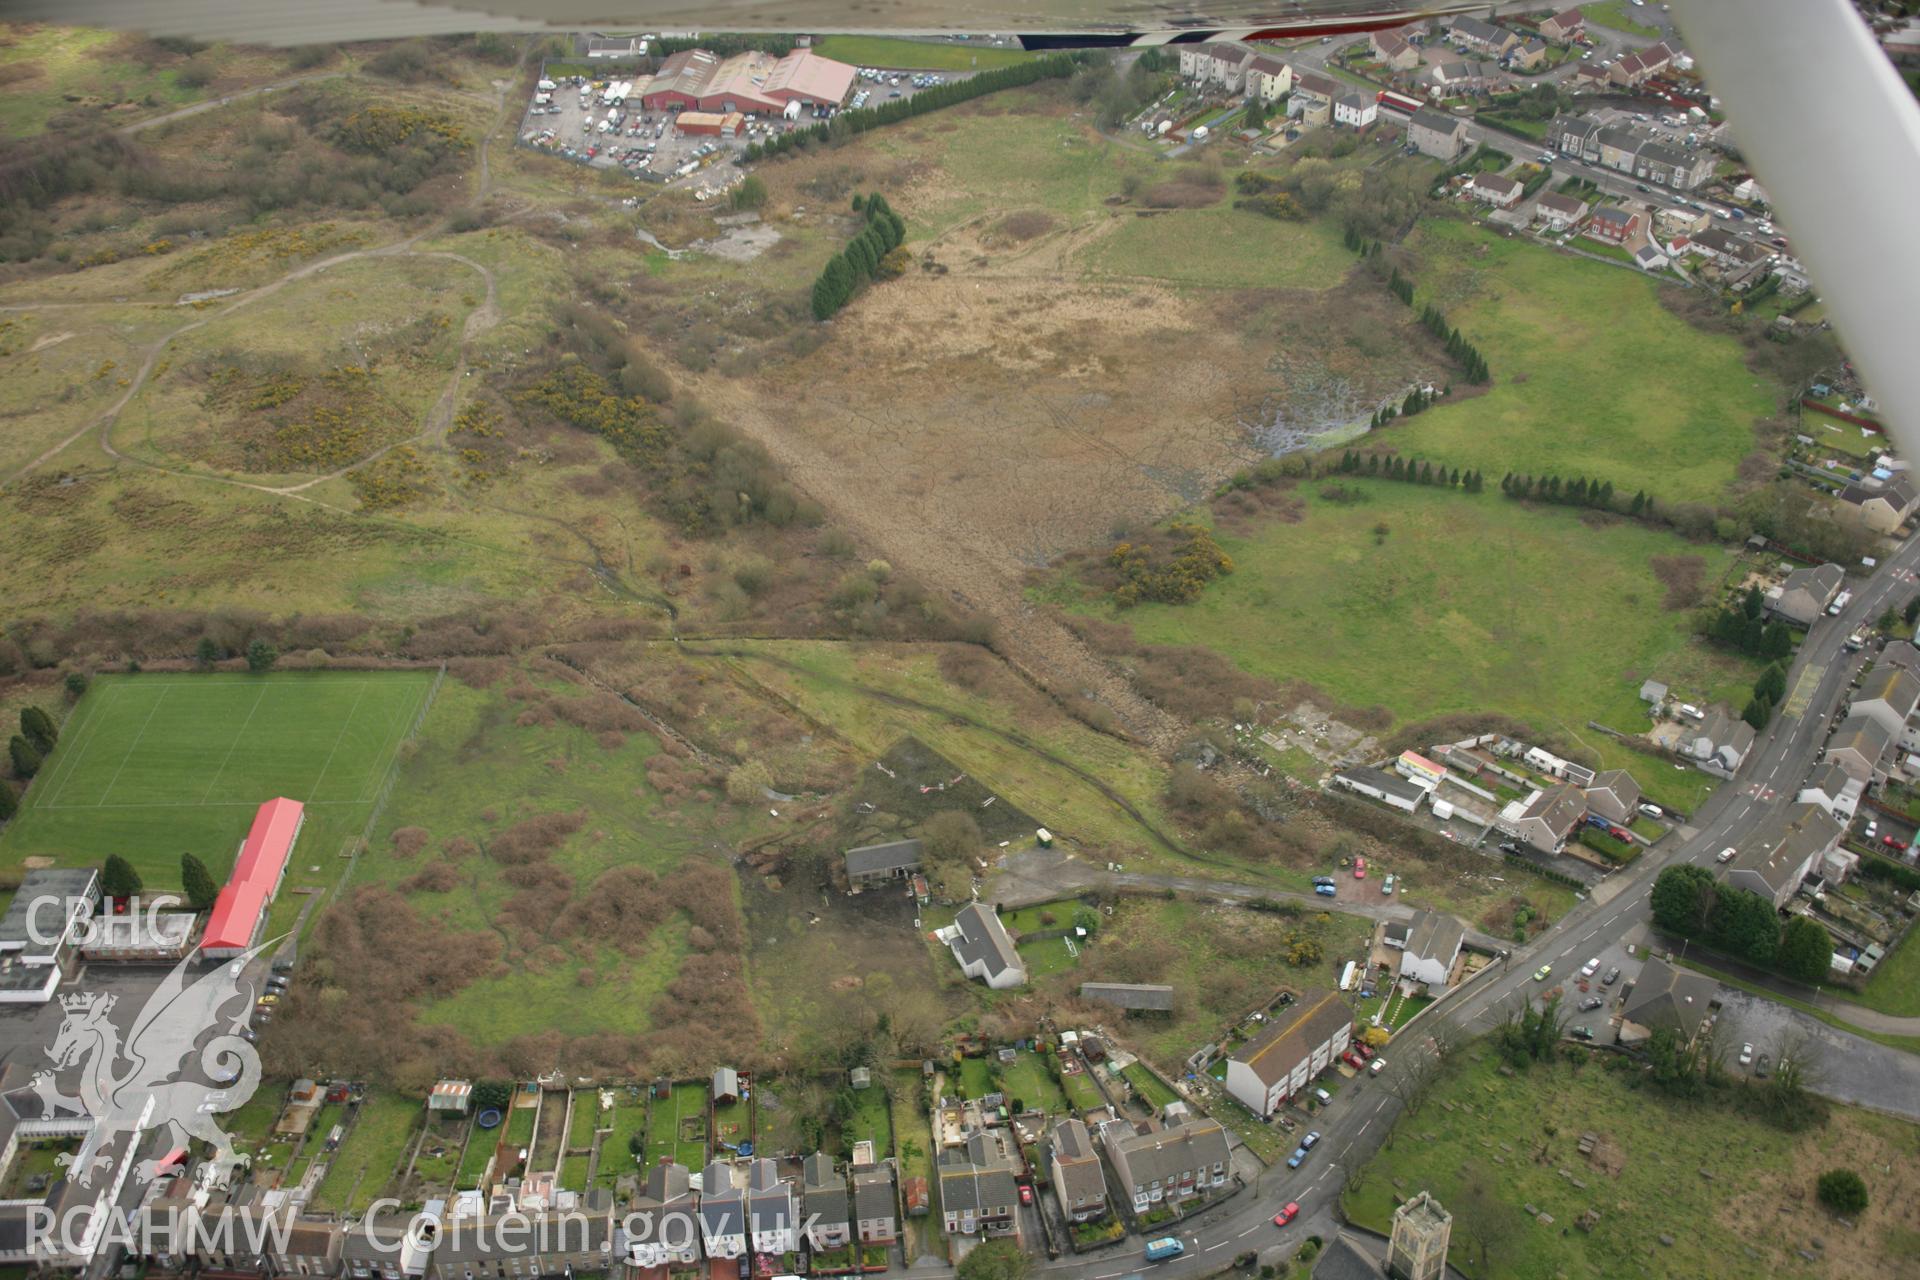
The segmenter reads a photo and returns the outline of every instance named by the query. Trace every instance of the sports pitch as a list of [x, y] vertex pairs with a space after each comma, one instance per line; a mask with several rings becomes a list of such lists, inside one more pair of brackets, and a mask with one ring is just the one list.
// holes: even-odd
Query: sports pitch
[[113, 852], [128, 858], [151, 889], [178, 888], [181, 853], [194, 851], [217, 877], [225, 876], [259, 804], [280, 795], [305, 804], [306, 820], [288, 875], [288, 883], [327, 883], [339, 869], [338, 855], [361, 829], [433, 681], [429, 672], [290, 673], [101, 676], [68, 717], [54, 750], [23, 798], [20, 814], [0, 839], [0, 867], [18, 867], [27, 857], [49, 857], [58, 865], [96, 865]]

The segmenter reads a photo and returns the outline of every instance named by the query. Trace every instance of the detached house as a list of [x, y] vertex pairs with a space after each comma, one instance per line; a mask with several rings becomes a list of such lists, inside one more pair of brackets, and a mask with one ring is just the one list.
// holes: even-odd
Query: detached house
[[1677, 747], [1681, 753], [1697, 760], [1714, 765], [1730, 773], [1736, 771], [1753, 745], [1755, 733], [1751, 725], [1733, 714], [1725, 706], [1715, 705], [1709, 709], [1704, 720], [1682, 728]]
[[1017, 1164], [1008, 1149], [1003, 1130], [975, 1131], [963, 1145], [942, 1150], [936, 1164], [940, 1203], [947, 1234], [1005, 1236], [1015, 1233], [1016, 1178]]
[[817, 1151], [803, 1162], [802, 1191], [806, 1238], [814, 1253], [840, 1249], [848, 1245], [853, 1237], [847, 1180], [835, 1169], [832, 1159]]
[[1352, 1013], [1336, 991], [1310, 992], [1276, 1013], [1266, 1028], [1229, 1057], [1224, 1084], [1229, 1094], [1262, 1119], [1270, 1117], [1285, 1101], [1303, 1091], [1315, 1076], [1329, 1067], [1352, 1039]]
[[1399, 30], [1374, 31], [1370, 34], [1369, 41], [1371, 55], [1391, 70], [1398, 71], [1412, 70], [1419, 65], [1419, 52], [1404, 36]]
[[1573, 8], [1549, 17], [1540, 23], [1538, 29], [1542, 37], [1554, 42], [1565, 44], [1579, 36], [1584, 31], [1584, 16], [1580, 8]]
[[1623, 1044], [1635, 1044], [1650, 1038], [1655, 1031], [1664, 1029], [1675, 1032], [1684, 1044], [1691, 1044], [1703, 1029], [1718, 998], [1718, 985], [1713, 979], [1650, 957], [1644, 964], [1622, 1006], [1619, 1040]]
[[1465, 939], [1465, 925], [1456, 918], [1442, 913], [1422, 909], [1416, 911], [1396, 940], [1395, 926], [1389, 925], [1386, 940], [1388, 946], [1397, 945], [1402, 952], [1399, 974], [1403, 980], [1423, 982], [1436, 997], [1451, 986], [1451, 976]]
[[898, 1238], [899, 1232], [893, 1173], [890, 1165], [856, 1165], [851, 1174], [852, 1194], [852, 1210], [858, 1239], [863, 1246], [877, 1246], [890, 1244]]
[[1477, 199], [1501, 209], [1511, 209], [1519, 203], [1524, 189], [1521, 183], [1504, 175], [1483, 173], [1475, 175], [1470, 184], [1471, 194]]
[[1009, 935], [999, 920], [993, 906], [975, 901], [961, 910], [952, 925], [938, 935], [948, 945], [961, 969], [968, 977], [979, 978], [992, 989], [1006, 989], [1023, 985], [1027, 979], [1026, 970]]
[[851, 849], [845, 853], [845, 867], [850, 887], [855, 892], [882, 886], [890, 882], [908, 880], [922, 869], [922, 840], [907, 839]]
[[1449, 162], [1457, 158], [1465, 143], [1465, 122], [1457, 117], [1432, 108], [1420, 108], [1408, 120], [1407, 142], [1423, 154]]
[[1885, 534], [1894, 534], [1914, 512], [1920, 498], [1907, 474], [1900, 471], [1883, 483], [1873, 484], [1851, 484], [1842, 491], [1840, 498], [1843, 508], [1862, 526], [1874, 532]]
[[1798, 569], [1791, 573], [1780, 586], [1766, 593], [1766, 609], [1773, 617], [1803, 628], [1809, 627], [1822, 616], [1839, 593], [1844, 582], [1844, 572], [1840, 565], [1827, 563]]
[[1120, 1185], [1131, 1196], [1133, 1211], [1142, 1215], [1161, 1205], [1176, 1206], [1191, 1197], [1208, 1194], [1229, 1184], [1231, 1156], [1224, 1128], [1211, 1118], [1200, 1118], [1158, 1129], [1139, 1127], [1126, 1120], [1110, 1120], [1101, 1126], [1101, 1138]]
[[1743, 844], [1735, 858], [1724, 866], [1721, 873], [1727, 886], [1751, 891], [1772, 902], [1777, 909], [1786, 905], [1802, 883], [1837, 845], [1844, 830], [1842, 822], [1816, 804], [1796, 804], [1783, 814], [1770, 817]]
[[1614, 823], [1625, 825], [1635, 818], [1642, 794], [1638, 783], [1625, 771], [1616, 769], [1599, 772], [1585, 790], [1588, 811], [1601, 816]]
[[1535, 203], [1536, 217], [1551, 231], [1564, 231], [1578, 224], [1588, 213], [1589, 205], [1581, 199], [1555, 192], [1540, 195]]
[[1864, 783], [1848, 774], [1837, 762], [1830, 761], [1817, 765], [1803, 784], [1796, 797], [1800, 803], [1816, 805], [1844, 821], [1849, 820], [1856, 814], [1859, 802], [1865, 791]]
[[1377, 117], [1378, 105], [1376, 96], [1355, 90], [1343, 94], [1334, 101], [1333, 116], [1335, 123], [1357, 128], [1371, 127]]
[[1536, 790], [1526, 800], [1510, 802], [1500, 815], [1501, 829], [1547, 853], [1559, 853], [1588, 810], [1584, 792], [1573, 782], [1562, 782], [1541, 790]]
[[1072, 1223], [1088, 1222], [1106, 1213], [1106, 1188], [1104, 1174], [1090, 1134], [1084, 1123], [1075, 1116], [1056, 1121], [1050, 1136], [1049, 1170], [1051, 1185], [1063, 1215]]
[[1603, 206], [1593, 212], [1588, 222], [1585, 233], [1588, 237], [1615, 245], [1623, 244], [1637, 235], [1642, 226], [1642, 219], [1639, 213], [1615, 206]]

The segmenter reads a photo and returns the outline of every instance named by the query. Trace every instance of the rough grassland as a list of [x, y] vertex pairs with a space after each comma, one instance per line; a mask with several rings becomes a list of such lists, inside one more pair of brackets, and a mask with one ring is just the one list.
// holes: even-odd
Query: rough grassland
[[70, 715], [52, 755], [24, 797], [21, 813], [0, 838], [0, 865], [16, 866], [27, 856], [49, 856], [61, 865], [96, 865], [108, 853], [121, 853], [141, 873], [149, 890], [178, 887], [181, 852], [196, 852], [217, 878], [225, 875], [260, 803], [284, 795], [306, 804], [306, 821], [288, 872], [287, 885], [324, 884], [337, 874], [342, 846], [358, 834], [432, 677], [430, 672], [276, 673], [259, 676], [221, 674], [100, 677]]
[[1650, 37], [1659, 34], [1657, 28], [1635, 21], [1626, 0], [1603, 0], [1603, 2], [1585, 5], [1581, 8], [1587, 20], [1600, 26], [1637, 36]]
[[990, 70], [1032, 61], [1037, 55], [1023, 50], [867, 36], [833, 35], [815, 43], [814, 48], [821, 56], [859, 66], [894, 69], [952, 71]]
[[1416, 307], [1434, 301], [1487, 358], [1495, 379], [1485, 394], [1437, 408], [1378, 437], [1401, 451], [1485, 471], [1493, 483], [1507, 471], [1607, 478], [1628, 494], [1643, 488], [1669, 507], [1685, 501], [1715, 502], [1734, 478], [1736, 465], [1755, 448], [1752, 422], [1776, 411], [1774, 391], [1745, 366], [1736, 340], [1701, 333], [1659, 305], [1655, 281], [1450, 221], [1429, 219], [1415, 238]]
[[1222, 205], [1132, 218], [1088, 248], [1083, 260], [1090, 276], [1148, 276], [1179, 284], [1234, 288], [1257, 287], [1328, 288], [1338, 283], [1353, 263], [1328, 219], [1286, 223]]
[[[1655, 529], [1622, 522], [1590, 527], [1568, 509], [1527, 508], [1492, 492], [1475, 496], [1364, 478], [1355, 483], [1367, 500], [1341, 506], [1303, 488], [1305, 515], [1299, 523], [1269, 522], [1245, 537], [1221, 536], [1237, 568], [1188, 606], [1144, 605], [1116, 616], [1148, 643], [1207, 645], [1276, 683], [1302, 678], [1348, 706], [1384, 705], [1399, 723], [1462, 712], [1500, 712], [1600, 747], [1604, 740], [1584, 728], [1590, 718], [1630, 731], [1647, 726], [1636, 691], [1647, 677], [1732, 701], [1753, 679], [1745, 664], [1716, 656], [1690, 636], [1690, 613], [1663, 610], [1664, 590], [1649, 564], [1655, 556], [1700, 557], [1707, 584], [1719, 582], [1734, 560], [1724, 547], [1691, 545]], [[1644, 787], [1655, 787], [1654, 774], [1682, 778], [1669, 767], [1642, 761], [1633, 769]]]
[[[526, 706], [498, 689], [475, 690], [450, 677], [402, 766], [389, 807], [355, 873], [359, 882], [398, 885], [424, 913], [452, 930], [496, 928], [516, 890], [494, 860], [476, 855], [452, 861], [456, 883], [444, 893], [409, 887], [405, 881], [444, 860], [448, 842], [461, 838], [483, 847], [501, 831], [534, 815], [587, 811], [586, 825], [561, 841], [543, 865], [570, 878], [577, 898], [607, 868], [636, 864], [664, 874], [701, 847], [714, 819], [712, 805], [666, 801], [648, 782], [647, 765], [660, 746], [646, 734], [613, 735], [605, 746], [588, 730], [534, 714], [547, 723], [516, 724]], [[479, 1044], [492, 1044], [538, 1030], [577, 1036], [643, 1022], [646, 1005], [675, 977], [686, 954], [687, 922], [675, 917], [656, 927], [646, 946], [630, 958], [608, 944], [570, 939], [561, 961], [509, 949], [501, 970], [477, 978], [454, 995], [422, 1006], [421, 1021], [451, 1025]], [[397, 853], [393, 833], [402, 828], [424, 828], [431, 843], [411, 858]], [[562, 686], [565, 698], [581, 698], [586, 690]]]
[[[1496, 1055], [1482, 1044], [1456, 1056], [1415, 1116], [1401, 1119], [1387, 1145], [1350, 1183], [1342, 1205], [1355, 1222], [1387, 1231], [1395, 1197], [1429, 1189], [1455, 1216], [1449, 1262], [1476, 1280], [1553, 1276], [1584, 1280], [1644, 1274], [1694, 1277], [1916, 1275], [1911, 1207], [1920, 1129], [1863, 1111], [1837, 1107], [1825, 1128], [1793, 1136], [1719, 1105], [1679, 1105], [1602, 1068], [1602, 1060], [1548, 1065], [1508, 1079], [1496, 1074]], [[1842, 1228], [1813, 1201], [1816, 1174], [1836, 1166], [1852, 1167], [1866, 1179], [1872, 1203], [1856, 1228]], [[1625, 1159], [1617, 1175], [1591, 1166], [1575, 1145], [1588, 1130], [1611, 1139]], [[1817, 1236], [1825, 1245], [1821, 1263], [1809, 1264], [1796, 1253]], [[1573, 1225], [1589, 1206], [1602, 1216], [1590, 1234]], [[1543, 1226], [1522, 1211], [1525, 1203], [1552, 1215], [1554, 1223]], [[1583, 1191], [1558, 1175], [1562, 1168], [1588, 1184]], [[1479, 1235], [1489, 1235], [1483, 1264]]]

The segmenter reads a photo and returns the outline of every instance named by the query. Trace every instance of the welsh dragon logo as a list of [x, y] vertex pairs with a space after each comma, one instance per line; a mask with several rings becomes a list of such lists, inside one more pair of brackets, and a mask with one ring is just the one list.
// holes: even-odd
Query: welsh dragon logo
[[[112, 1016], [119, 1000], [113, 993], [81, 992], [61, 997], [64, 1020], [48, 1054], [52, 1069], [36, 1073], [31, 1086], [45, 1105], [47, 1116], [89, 1116], [94, 1125], [77, 1152], [58, 1157], [70, 1181], [85, 1188], [111, 1159], [104, 1151], [117, 1137], [169, 1126], [178, 1144], [195, 1137], [214, 1146], [220, 1162], [231, 1163], [237, 1154], [216, 1115], [238, 1108], [250, 1099], [260, 1080], [260, 1060], [253, 1045], [240, 1036], [253, 1003], [253, 984], [241, 981], [245, 965], [278, 939], [223, 964], [191, 984], [187, 970], [196, 958], [189, 954], [163, 979], [124, 1033]], [[143, 1183], [158, 1173], [157, 1161], [142, 1161], [134, 1172]], [[234, 1013], [224, 1013], [245, 986], [245, 998]], [[78, 1084], [75, 1094], [62, 1093], [59, 1082]]]

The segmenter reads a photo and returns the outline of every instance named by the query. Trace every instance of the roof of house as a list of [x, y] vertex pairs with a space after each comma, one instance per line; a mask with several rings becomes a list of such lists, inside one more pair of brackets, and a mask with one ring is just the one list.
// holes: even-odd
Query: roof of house
[[1885, 701], [1903, 718], [1910, 716], [1920, 703], [1920, 677], [1901, 666], [1882, 663], [1876, 666], [1863, 677], [1853, 700], [1856, 705], [1863, 701]]
[[1561, 782], [1538, 792], [1520, 815], [1523, 820], [1537, 820], [1542, 822], [1553, 832], [1563, 835], [1580, 822], [1587, 809], [1585, 793], [1573, 782]]
[[1495, 43], [1512, 38], [1512, 33], [1501, 27], [1470, 16], [1462, 16], [1451, 19], [1451, 29], [1457, 34], [1473, 40], [1485, 43]]
[[961, 910], [953, 922], [959, 931], [952, 945], [964, 964], [982, 963], [990, 977], [1023, 968], [1013, 942], [991, 906], [976, 901]]
[[854, 1209], [860, 1220], [892, 1219], [896, 1212], [891, 1168], [884, 1165], [856, 1166], [851, 1175]]
[[917, 867], [922, 864], [923, 842], [916, 838], [864, 846], [848, 850], [845, 855], [846, 870], [850, 877], [874, 874], [899, 869]]
[[1174, 991], [1172, 986], [1159, 984], [1135, 984], [1088, 982], [1081, 985], [1080, 992], [1081, 998], [1110, 1004], [1123, 1009], [1149, 1011], [1169, 1011], [1173, 1008]]
[[1606, 223], [1620, 225], [1630, 224], [1639, 217], [1637, 213], [1618, 206], [1603, 206], [1593, 211], [1592, 220], [1596, 223]]
[[1580, 216], [1587, 208], [1586, 202], [1575, 197], [1556, 192], [1549, 192], [1539, 196], [1536, 202], [1538, 207], [1570, 218]]
[[1336, 779], [1383, 792], [1401, 799], [1417, 799], [1425, 794], [1425, 789], [1400, 774], [1385, 771], [1369, 766], [1359, 766], [1336, 772]]
[[1070, 1117], [1056, 1123], [1052, 1135], [1053, 1151], [1059, 1162], [1061, 1186], [1056, 1189], [1068, 1201], [1102, 1199], [1105, 1191], [1104, 1175], [1090, 1134], [1081, 1119]]
[[828, 1225], [845, 1224], [849, 1219], [849, 1194], [846, 1178], [835, 1169], [832, 1159], [823, 1153], [814, 1153], [803, 1162], [803, 1195], [805, 1215]]
[[645, 1181], [645, 1197], [658, 1205], [666, 1205], [690, 1196], [690, 1172], [684, 1165], [670, 1161], [656, 1164], [649, 1169]]
[[1340, 95], [1344, 87], [1342, 83], [1322, 73], [1297, 69], [1294, 79], [1294, 89], [1296, 93], [1303, 92], [1331, 100]]
[[1324, 991], [1316, 993], [1307, 993], [1271, 1022], [1268, 1027], [1232, 1055], [1232, 1060], [1246, 1064], [1263, 1084], [1270, 1086], [1288, 1076], [1300, 1060], [1308, 1056], [1314, 1048], [1326, 1042], [1343, 1025], [1352, 1025], [1352, 1013], [1336, 991]]
[[1542, 22], [1543, 26], [1550, 23], [1558, 29], [1567, 29], [1584, 25], [1584, 15], [1581, 9], [1576, 7], [1553, 15]]
[[1829, 760], [1816, 765], [1806, 780], [1803, 789], [1816, 791], [1830, 799], [1835, 798], [1852, 788], [1860, 787], [1860, 783], [1845, 771], [1838, 762]]
[[1393, 30], [1372, 32], [1372, 41], [1376, 48], [1386, 57], [1395, 57], [1412, 47], [1398, 31]]
[[1727, 868], [1728, 872], [1745, 871], [1758, 875], [1777, 895], [1796, 887], [1805, 866], [1818, 854], [1833, 844], [1843, 829], [1841, 822], [1817, 804], [1795, 804], [1784, 813], [1769, 817], [1753, 835], [1749, 836]]
[[1617, 797], [1624, 806], [1630, 808], [1639, 803], [1642, 792], [1638, 783], [1623, 768], [1598, 772], [1586, 791], [1607, 791]]
[[736, 1167], [730, 1163], [716, 1159], [708, 1164], [702, 1173], [702, 1188], [699, 1205], [699, 1214], [704, 1232], [711, 1237], [742, 1234], [745, 1224], [745, 1194], [737, 1179]]
[[1477, 188], [1507, 197], [1517, 194], [1522, 188], [1522, 184], [1514, 179], [1498, 174], [1483, 174], [1476, 175], [1472, 184]]
[[1829, 759], [1837, 752], [1850, 751], [1872, 764], [1877, 764], [1884, 756], [1892, 741], [1893, 735], [1882, 722], [1864, 713], [1857, 713], [1849, 716], [1833, 734], [1826, 745]]
[[1337, 100], [1337, 105], [1353, 110], [1362, 110], [1369, 105], [1375, 104], [1376, 100], [1370, 95], [1364, 94], [1358, 91], [1354, 91], [1341, 95]]
[[963, 1145], [945, 1149], [939, 1154], [937, 1171], [943, 1212], [980, 1211], [1012, 1206], [1015, 1195], [1015, 1162], [1006, 1148], [1004, 1136], [997, 1129], [973, 1133]]
[[266, 906], [273, 895], [302, 822], [304, 806], [298, 801], [280, 796], [260, 805], [229, 878], [217, 896], [202, 937], [201, 948], [243, 949], [251, 944]]
[[[1782, 585], [1782, 595], [1803, 590], [1823, 608], [1837, 594], [1844, 582], [1844, 570], [1838, 564], [1824, 563], [1819, 565], [1802, 567], [1789, 574]], [[1709, 233], [1702, 233], [1695, 242], [1703, 241]]]
[[1903, 639], [1888, 642], [1880, 652], [1877, 662], [1878, 666], [1895, 665], [1907, 670], [1920, 673], [1920, 649]]
[[1846, 485], [1840, 496], [1842, 500], [1853, 505], [1860, 505], [1879, 498], [1898, 510], [1912, 508], [1916, 497], [1913, 485], [1904, 473], [1897, 473], [1882, 483], [1857, 483]]
[[1457, 117], [1430, 107], [1421, 107], [1414, 111], [1409, 118], [1409, 128], [1416, 127], [1436, 132], [1458, 134], [1464, 127], [1465, 122]]
[[1728, 747], [1743, 756], [1751, 746], [1755, 736], [1754, 728], [1744, 720], [1734, 715], [1725, 706], [1715, 705], [1709, 709], [1706, 717], [1689, 736], [1695, 738], [1705, 738], [1715, 751]]
[[1657, 957], [1650, 957], [1644, 964], [1622, 1009], [1622, 1019], [1650, 1028], [1663, 1027], [1692, 1035], [1711, 1011], [1710, 1006], [1717, 994], [1718, 985], [1712, 978], [1668, 964]]
[[1177, 1178], [1181, 1173], [1227, 1162], [1229, 1155], [1229, 1146], [1223, 1126], [1210, 1118], [1201, 1117], [1159, 1129], [1119, 1136], [1111, 1143], [1117, 1159], [1125, 1160], [1125, 1167], [1133, 1182], [1140, 1185]]
[[1405, 946], [1406, 953], [1421, 958], [1435, 958], [1449, 963], [1456, 956], [1465, 938], [1466, 929], [1463, 923], [1451, 915], [1424, 909], [1416, 911], [1410, 923]]
[[1278, 76], [1287, 71], [1288, 64], [1278, 58], [1266, 56], [1256, 56], [1247, 66], [1248, 73], [1257, 73], [1270, 76]]

